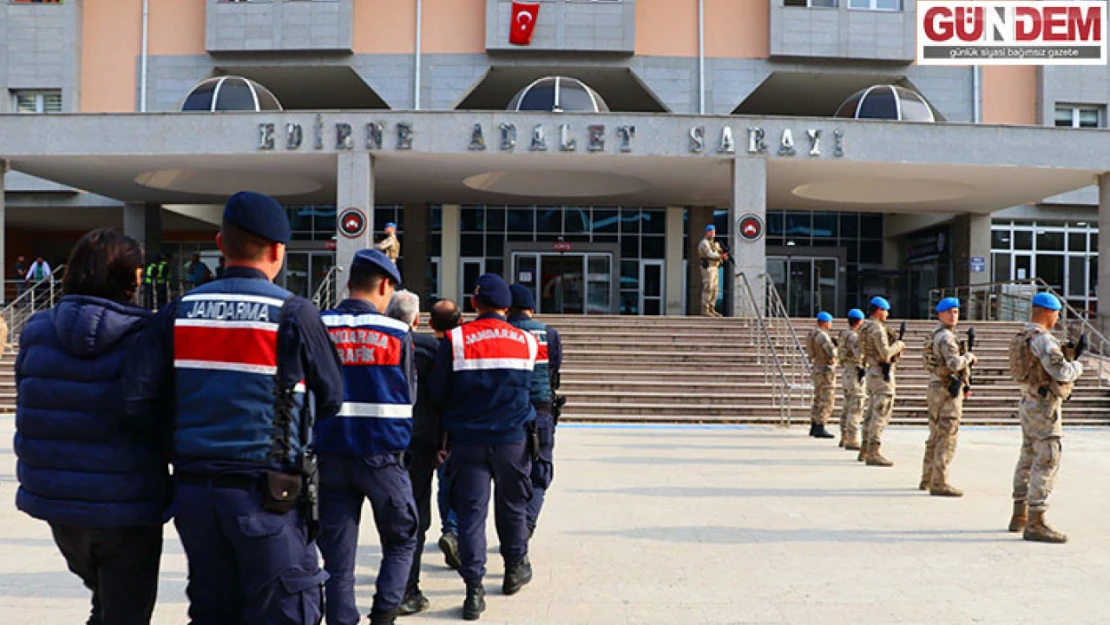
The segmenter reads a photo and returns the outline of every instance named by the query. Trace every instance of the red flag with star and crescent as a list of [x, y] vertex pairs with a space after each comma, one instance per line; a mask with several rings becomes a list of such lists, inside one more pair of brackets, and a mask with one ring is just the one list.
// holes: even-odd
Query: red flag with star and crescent
[[529, 45], [531, 41], [538, 16], [540, 5], [536, 3], [530, 3], [513, 1], [512, 6], [512, 28], [510, 33], [509, 42], [515, 45]]

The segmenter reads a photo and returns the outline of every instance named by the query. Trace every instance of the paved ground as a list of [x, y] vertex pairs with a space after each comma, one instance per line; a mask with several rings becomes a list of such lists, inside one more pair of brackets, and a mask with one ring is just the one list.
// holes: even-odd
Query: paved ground
[[[1110, 573], [1110, 505], [1105, 482], [1110, 470], [1110, 430], [1069, 430], [1065, 439], [1064, 463], [1049, 519], [1072, 539], [1066, 546], [1031, 544], [1003, 531], [1008, 520], [1011, 471], [1020, 437], [1016, 429], [969, 429], [964, 432], [952, 480], [969, 494], [960, 500], [932, 498], [915, 490], [925, 431], [903, 427], [888, 432], [887, 455], [897, 463], [893, 469], [865, 468], [831, 444], [806, 438], [801, 428], [645, 428], [563, 427], [559, 432], [557, 480], [531, 551], [537, 579], [519, 595], [509, 599], [499, 594], [502, 564], [492, 548], [485, 623], [615, 624], [696, 623], [884, 624], [891, 623], [1090, 624], [1110, 622], [1110, 604], [1105, 593]], [[0, 417], [0, 623], [84, 623], [89, 597], [55, 550], [46, 526], [16, 511], [11, 417]], [[434, 603], [430, 613], [401, 620], [410, 623], [458, 619], [464, 588], [436, 550], [426, 556], [425, 591]], [[156, 624], [184, 623], [185, 558], [169, 527]], [[378, 552], [372, 526], [366, 526], [359, 558], [360, 606], [368, 610]]]

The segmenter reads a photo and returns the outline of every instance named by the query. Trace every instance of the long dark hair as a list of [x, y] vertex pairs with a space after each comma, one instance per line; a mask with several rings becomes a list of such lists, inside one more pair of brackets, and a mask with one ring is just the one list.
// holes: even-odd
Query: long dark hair
[[62, 282], [65, 294], [93, 296], [122, 303], [131, 302], [137, 288], [136, 271], [143, 266], [143, 254], [140, 244], [134, 239], [107, 227], [87, 232], [73, 248], [66, 265]]

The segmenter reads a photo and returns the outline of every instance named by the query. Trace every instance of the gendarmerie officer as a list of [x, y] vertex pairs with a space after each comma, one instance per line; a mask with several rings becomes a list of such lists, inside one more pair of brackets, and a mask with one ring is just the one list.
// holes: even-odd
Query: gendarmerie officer
[[360, 619], [354, 596], [356, 552], [363, 501], [370, 500], [382, 548], [382, 557], [370, 619], [371, 625], [387, 625], [395, 621], [404, 593], [415, 549], [418, 520], [411, 482], [403, 460], [412, 436], [412, 407], [415, 395], [413, 344], [409, 325], [383, 315], [401, 279], [394, 263], [379, 250], [360, 250], [350, 264], [349, 297], [321, 315], [343, 364], [344, 400], [339, 414], [316, 423], [316, 448], [319, 454], [321, 527], [319, 544], [329, 578], [325, 588], [328, 625], [356, 625]]
[[309, 494], [316, 488], [307, 449], [313, 413], [306, 390], [314, 396], [316, 413], [325, 419], [338, 411], [342, 402], [342, 374], [334, 348], [313, 304], [271, 283], [283, 264], [290, 229], [285, 209], [270, 196], [241, 191], [227, 201], [217, 243], [228, 259], [224, 279], [199, 287], [161, 309], [146, 332], [123, 384], [128, 417], [172, 420], [175, 476], [175, 524], [189, 561], [189, 616], [194, 625], [237, 623], [296, 624], [320, 622], [324, 573], [320, 568], [311, 533], [315, 526]]
[[534, 532], [543, 506], [546, 491], [550, 486], [554, 475], [553, 462], [554, 440], [556, 425], [553, 413], [554, 391], [557, 387], [562, 358], [561, 340], [557, 331], [553, 328], [534, 320], [535, 300], [532, 291], [522, 284], [514, 284], [510, 287], [512, 302], [508, 322], [516, 327], [530, 332], [538, 341], [538, 355], [532, 377], [530, 395], [532, 404], [536, 412], [535, 427], [538, 449], [533, 451], [532, 476], [533, 494], [529, 502], [527, 513], [527, 521], [530, 539]]
[[486, 570], [486, 520], [489, 506], [491, 478], [495, 483], [495, 518], [505, 569], [502, 592], [510, 596], [533, 578], [528, 557], [527, 507], [532, 495], [531, 456], [525, 429], [536, 417], [530, 398], [532, 375], [539, 348], [534, 336], [507, 323], [504, 317], [512, 302], [509, 287], [499, 275], [486, 274], [477, 279], [473, 299], [478, 318], [448, 332], [438, 351], [431, 386], [435, 403], [440, 406], [450, 448], [446, 472], [448, 486], [459, 523], [460, 574], [466, 584], [467, 593], [463, 608], [463, 619], [476, 620], [485, 608], [483, 580]]

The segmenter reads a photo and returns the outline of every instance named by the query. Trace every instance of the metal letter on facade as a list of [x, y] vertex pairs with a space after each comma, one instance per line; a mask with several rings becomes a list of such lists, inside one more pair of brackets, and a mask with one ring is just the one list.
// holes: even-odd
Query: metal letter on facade
[[791, 129], [788, 128], [783, 130], [780, 142], [780, 146], [778, 151], [779, 155], [786, 156], [794, 156], [796, 153], [793, 135]]
[[323, 149], [323, 122], [322, 115], [318, 114], [315, 116], [314, 127], [314, 148], [318, 150]]
[[597, 152], [604, 151], [605, 147], [605, 141], [604, 137], [605, 131], [605, 125], [596, 124], [588, 126], [588, 134], [589, 138], [588, 147], [588, 151], [593, 152]]
[[843, 142], [844, 134], [842, 130], [838, 129], [834, 131], [834, 157], [844, 157], [844, 147]]
[[286, 148], [289, 150], [294, 150], [299, 149], [303, 142], [303, 130], [301, 124], [291, 123], [287, 123], [285, 128], [286, 140]]
[[274, 149], [275, 142], [274, 138], [275, 124], [271, 123], [261, 123], [259, 126], [259, 140], [258, 149], [263, 150], [270, 150]]
[[636, 126], [632, 125], [618, 125], [616, 131], [621, 140], [620, 152], [625, 153], [632, 152], [631, 140], [636, 137]]
[[501, 123], [499, 127], [500, 129], [501, 139], [500, 150], [509, 152], [513, 151], [517, 142], [517, 128], [515, 124], [507, 123]]
[[576, 140], [570, 137], [570, 129], [569, 124], [560, 124], [560, 150], [566, 152], [576, 151]]
[[412, 150], [413, 134], [413, 129], [411, 123], [397, 123], [397, 150]]
[[349, 150], [353, 148], [352, 129], [351, 125], [348, 123], [342, 122], [336, 124], [336, 150]]
[[532, 151], [547, 151], [547, 146], [543, 124], [538, 124], [533, 127], [532, 139], [530, 149]]
[[693, 153], [702, 153], [705, 146], [705, 127], [701, 126], [692, 127], [689, 132], [690, 143], [689, 150]]
[[484, 138], [484, 134], [482, 124], [476, 122], [472, 130], [472, 135], [468, 149], [472, 151], [481, 151], [486, 149], [486, 142]]
[[731, 154], [735, 153], [735, 144], [733, 134], [731, 127], [726, 125], [722, 130], [718, 150], [719, 153], [727, 154]]
[[755, 154], [766, 152], [767, 147], [765, 141], [765, 132], [763, 128], [759, 127], [747, 127], [748, 137], [748, 153]]
[[818, 129], [808, 129], [806, 132], [810, 145], [809, 156], [814, 157], [820, 156], [820, 144], [822, 136], [822, 130]]
[[380, 122], [373, 122], [366, 124], [366, 146], [368, 150], [382, 149], [383, 143], [384, 124]]

